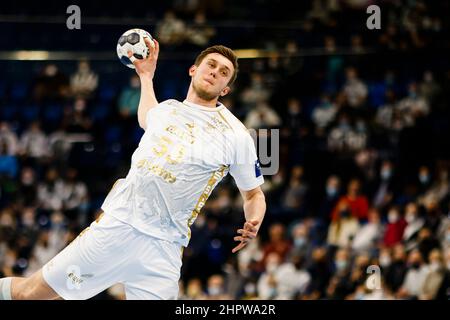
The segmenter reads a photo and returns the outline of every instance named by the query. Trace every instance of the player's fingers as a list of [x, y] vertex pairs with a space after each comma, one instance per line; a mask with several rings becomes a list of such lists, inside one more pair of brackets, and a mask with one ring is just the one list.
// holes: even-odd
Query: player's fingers
[[132, 51], [128, 51], [127, 53], [130, 60], [133, 64], [135, 64], [133, 63], [137, 60], [136, 59], [133, 55]]
[[153, 39], [153, 42], [155, 46], [155, 56], [157, 57], [159, 53], [159, 42], [155, 39]]
[[254, 239], [256, 236], [256, 232], [252, 232], [242, 229], [238, 229], [237, 232], [238, 234], [242, 234], [245, 237], [249, 237], [247, 238]]
[[248, 231], [255, 232], [258, 230], [253, 226], [253, 224], [246, 222], [244, 225], [244, 229]]
[[148, 49], [148, 54], [146, 59], [148, 59], [152, 58], [154, 50], [154, 46], [152, 44], [150, 39], [146, 37], [145, 36], [144, 41]]
[[242, 242], [234, 248], [232, 249], [232, 253], [234, 253], [240, 250], [246, 246], [246, 243]]
[[244, 240], [245, 239], [241, 236], [236, 236], [233, 238], [235, 241], [239, 241], [243, 242]]

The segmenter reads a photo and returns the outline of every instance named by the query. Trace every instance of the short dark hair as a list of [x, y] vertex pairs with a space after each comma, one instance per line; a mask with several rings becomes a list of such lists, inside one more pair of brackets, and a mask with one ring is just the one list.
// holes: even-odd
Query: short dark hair
[[234, 70], [233, 74], [228, 84], [229, 85], [233, 84], [237, 76], [238, 70], [238, 59], [236, 55], [233, 51], [233, 50], [229, 48], [222, 45], [215, 45], [210, 47], [209, 47], [202, 51], [196, 58], [194, 64], [197, 66], [201, 65], [200, 64], [207, 55], [213, 53], [217, 53], [223, 56], [229, 60], [233, 64]]

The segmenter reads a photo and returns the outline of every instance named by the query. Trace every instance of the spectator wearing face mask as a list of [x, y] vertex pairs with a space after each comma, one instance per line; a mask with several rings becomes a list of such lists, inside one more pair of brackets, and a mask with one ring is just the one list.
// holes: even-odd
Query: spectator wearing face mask
[[319, 299], [325, 297], [328, 284], [332, 275], [332, 270], [330, 262], [327, 255], [327, 249], [324, 247], [318, 247], [313, 250], [312, 255], [312, 261], [307, 269], [311, 277], [311, 281], [308, 288], [308, 294], [304, 297], [307, 299]]
[[417, 242], [418, 240], [417, 247], [420, 251], [423, 257], [427, 257], [423, 260], [427, 260], [429, 256], [433, 249], [435, 249], [440, 248], [440, 244], [439, 242], [429, 228], [425, 227], [424, 227], [419, 231], [418, 235]]
[[357, 218], [351, 214], [350, 209], [348, 204], [342, 201], [338, 208], [338, 210], [335, 218], [330, 225], [328, 231], [327, 243], [331, 245], [343, 248], [351, 245], [352, 241], [354, 237], [357, 233], [359, 229], [359, 223]]
[[369, 207], [368, 199], [365, 195], [361, 193], [361, 184], [359, 179], [353, 179], [348, 183], [347, 193], [348, 194], [341, 196], [332, 214], [332, 220], [336, 220], [340, 215], [340, 211], [344, 205], [346, 206], [349, 211], [350, 215], [356, 219], [363, 220], [367, 219], [367, 214]]
[[352, 243], [352, 247], [355, 251], [360, 252], [367, 251], [371, 249], [378, 241], [382, 235], [383, 227], [381, 223], [379, 211], [375, 208], [370, 208], [368, 215], [368, 222], [361, 227], [355, 235]]
[[403, 241], [405, 244], [407, 250], [411, 250], [413, 248], [417, 246], [417, 238], [419, 231], [424, 225], [425, 222], [424, 219], [419, 216], [419, 212], [417, 204], [413, 202], [411, 202], [406, 205], [405, 212], [405, 220], [407, 223], [403, 236]]
[[430, 170], [428, 166], [421, 166], [418, 171], [418, 176], [419, 190], [419, 194], [422, 195], [430, 188], [432, 180]]
[[295, 298], [304, 294], [310, 282], [311, 278], [308, 272], [304, 267], [304, 260], [302, 255], [298, 254], [292, 254], [286, 262], [281, 264], [277, 269], [275, 274], [275, 278], [277, 283], [277, 292], [276, 299], [285, 300], [289, 299], [290, 300]]
[[368, 188], [373, 189], [368, 193], [371, 195], [372, 201], [373, 206], [380, 209], [380, 210], [384, 210], [388, 205], [390, 205], [395, 198], [397, 191], [397, 187], [395, 182], [394, 171], [394, 164], [388, 160], [384, 160], [381, 165], [378, 178], [375, 184]]
[[341, 183], [340, 178], [336, 175], [332, 175], [327, 178], [325, 186], [325, 194], [321, 201], [318, 212], [319, 212], [319, 216], [327, 226], [329, 224], [332, 210], [334, 209], [340, 197], [340, 187]]
[[438, 249], [433, 249], [430, 253], [429, 258], [429, 262], [428, 266], [430, 271], [426, 277], [418, 299], [424, 300], [447, 299], [447, 295], [446, 291], [450, 286], [450, 282], [449, 271], [446, 269], [442, 255], [442, 252]]
[[398, 244], [393, 247], [392, 261], [389, 256], [380, 254], [380, 263], [385, 271], [384, 276], [387, 287], [393, 292], [397, 292], [403, 283], [405, 277], [407, 272], [407, 266], [406, 261], [407, 257], [405, 249], [402, 244]]
[[295, 254], [308, 257], [311, 253], [313, 248], [309, 235], [309, 229], [305, 223], [297, 223], [292, 229], [292, 235], [293, 245], [291, 251], [292, 254]]
[[387, 216], [388, 220], [385, 231], [384, 235], [383, 244], [388, 247], [391, 247], [402, 241], [403, 234], [407, 224], [404, 218], [400, 214], [399, 208], [395, 207], [391, 207], [389, 211]]
[[265, 271], [261, 275], [258, 281], [257, 286], [258, 296], [262, 299], [275, 299], [278, 294], [278, 283], [276, 278], [276, 274], [282, 260], [279, 254], [275, 252], [273, 252], [268, 255], [266, 260]]
[[408, 257], [408, 271], [405, 277], [405, 279], [401, 287], [398, 291], [396, 295], [397, 299], [403, 299], [414, 300], [418, 298], [420, 294], [426, 278], [429, 272], [429, 269], [425, 263], [424, 263], [422, 255], [419, 250], [415, 249], [416, 250], [411, 251]]
[[351, 292], [350, 285], [351, 264], [350, 257], [350, 252], [346, 249], [338, 249], [336, 252], [334, 262], [334, 274], [329, 283], [327, 288], [326, 293], [328, 299], [343, 299]]
[[226, 300], [231, 299], [231, 297], [225, 293], [225, 285], [223, 276], [218, 274], [216, 274], [209, 277], [207, 284], [207, 291], [208, 299], [215, 300]]

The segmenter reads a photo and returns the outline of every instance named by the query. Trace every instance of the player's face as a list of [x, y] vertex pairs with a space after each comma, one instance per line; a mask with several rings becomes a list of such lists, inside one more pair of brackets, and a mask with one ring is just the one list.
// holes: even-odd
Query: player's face
[[205, 100], [212, 100], [220, 96], [225, 96], [230, 90], [228, 84], [233, 75], [234, 69], [232, 62], [223, 56], [217, 53], [212, 53], [205, 56], [199, 66], [193, 66], [189, 69], [189, 73], [192, 78], [192, 84], [195, 91], [199, 97]]

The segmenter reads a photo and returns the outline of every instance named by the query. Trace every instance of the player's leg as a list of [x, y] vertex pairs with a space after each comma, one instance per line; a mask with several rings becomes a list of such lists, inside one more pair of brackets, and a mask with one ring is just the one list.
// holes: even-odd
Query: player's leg
[[126, 298], [128, 300], [172, 300], [178, 298], [180, 272], [182, 263], [181, 258], [181, 246], [176, 243], [171, 243], [167, 241], [153, 238], [147, 235], [141, 234], [137, 236], [134, 242], [133, 262], [128, 266], [127, 273], [129, 275], [124, 283]]
[[0, 279], [0, 300], [51, 300], [60, 298], [58, 294], [47, 284], [42, 275], [42, 270], [39, 270], [29, 277], [26, 278], [22, 277], [13, 277]]
[[89, 229], [81, 234], [68, 246], [44, 266], [42, 274], [44, 279], [48, 284], [52, 288], [64, 299], [72, 299], [81, 300], [90, 298], [96, 295], [115, 284], [122, 281], [124, 277], [124, 271], [130, 259], [129, 255], [128, 244], [132, 239], [131, 235], [134, 229], [130, 226], [110, 216], [106, 215], [101, 219], [96, 221], [91, 224]]

